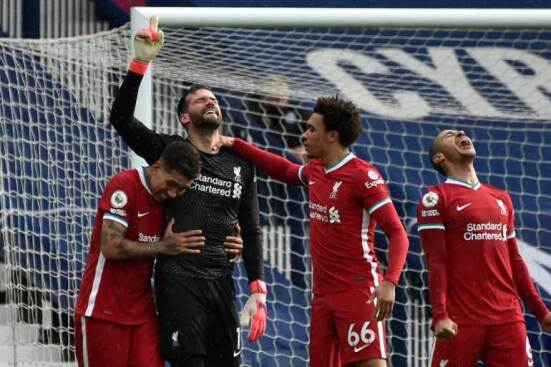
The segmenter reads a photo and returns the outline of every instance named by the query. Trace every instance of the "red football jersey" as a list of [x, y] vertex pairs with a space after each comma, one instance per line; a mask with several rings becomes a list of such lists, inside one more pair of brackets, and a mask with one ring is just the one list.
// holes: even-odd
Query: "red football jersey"
[[155, 319], [152, 283], [153, 259], [113, 260], [106, 260], [101, 252], [100, 243], [101, 230], [104, 218], [115, 221], [126, 226], [125, 239], [141, 242], [159, 242], [163, 234], [163, 214], [161, 205], [153, 198], [143, 168], [120, 172], [109, 181], [101, 197], [91, 241], [87, 263], [82, 280], [76, 306], [76, 315], [92, 317], [129, 325], [141, 324]]
[[377, 209], [391, 202], [384, 179], [374, 166], [356, 157], [353, 153], [349, 153], [340, 162], [326, 169], [319, 159], [311, 160], [299, 170], [299, 176], [304, 185], [309, 188], [310, 243], [313, 272], [313, 290], [316, 295], [363, 287], [377, 286], [382, 279], [380, 266], [374, 250], [374, 231], [376, 223], [370, 215]]
[[490, 325], [524, 320], [512, 272], [508, 239], [515, 237], [514, 214], [511, 200], [508, 194], [496, 188], [478, 183], [474, 185], [450, 177], [444, 183], [430, 188], [423, 197], [418, 207], [418, 232], [429, 230], [445, 230], [445, 266], [447, 277], [447, 290], [445, 297], [447, 312], [451, 319], [460, 324]]

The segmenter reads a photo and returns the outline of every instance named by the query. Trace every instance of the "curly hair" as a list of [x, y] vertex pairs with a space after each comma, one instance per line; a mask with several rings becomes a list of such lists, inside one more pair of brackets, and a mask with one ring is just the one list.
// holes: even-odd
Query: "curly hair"
[[332, 96], [328, 97], [319, 97], [313, 111], [313, 112], [322, 115], [326, 130], [327, 131], [337, 131], [339, 135], [339, 141], [344, 147], [348, 147], [356, 141], [362, 132], [363, 127], [361, 118], [358, 109], [354, 103], [341, 99], [337, 96]]

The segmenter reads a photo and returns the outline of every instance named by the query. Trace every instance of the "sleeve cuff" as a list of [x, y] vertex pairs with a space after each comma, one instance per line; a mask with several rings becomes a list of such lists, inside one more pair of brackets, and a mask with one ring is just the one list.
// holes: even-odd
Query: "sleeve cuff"
[[129, 70], [135, 73], [143, 76], [147, 71], [149, 64], [149, 62], [141, 61], [143, 60], [133, 59], [130, 64]]
[[433, 331], [437, 323], [444, 319], [449, 319], [449, 315], [445, 312], [437, 315], [433, 314], [432, 326], [431, 327]]
[[534, 311], [534, 315], [539, 322], [541, 323], [541, 322], [549, 312], [549, 310], [546, 306], [546, 305], [542, 303], [542, 304], [538, 309]]
[[256, 280], [250, 283], [250, 292], [251, 294], [258, 293], [263, 294], [267, 294], [267, 287], [265, 282], [261, 280]]
[[385, 281], [391, 282], [392, 283], [396, 286], [398, 285], [399, 281], [400, 274], [396, 278], [396, 276], [389, 275], [385, 275], [383, 279]]

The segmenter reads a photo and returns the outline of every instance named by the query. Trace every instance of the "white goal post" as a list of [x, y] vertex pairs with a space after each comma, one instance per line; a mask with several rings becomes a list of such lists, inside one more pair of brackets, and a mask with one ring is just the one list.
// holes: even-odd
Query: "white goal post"
[[147, 24], [150, 17], [154, 15], [159, 16], [159, 25], [172, 26], [199, 27], [205, 26], [230, 27], [253, 27], [257, 28], [266, 27], [431, 27], [488, 28], [502, 27], [509, 28], [544, 28], [549, 26], [549, 20], [551, 16], [551, 10], [547, 9], [461, 9], [447, 8], [437, 9], [415, 8], [284, 8], [224, 7], [133, 7], [131, 13], [132, 29], [138, 29]]
[[[212, 86], [223, 110], [223, 131], [246, 139], [298, 162], [301, 155], [299, 135], [317, 97], [337, 93], [360, 106], [365, 130], [353, 149], [357, 155], [375, 164], [382, 172], [411, 241], [406, 268], [397, 288], [396, 308], [387, 327], [392, 366], [427, 367], [432, 339], [425, 263], [417, 233], [415, 208], [425, 188], [441, 181], [426, 157], [431, 138], [442, 128], [462, 128], [474, 139], [479, 158], [476, 164], [480, 180], [510, 192], [515, 206], [519, 244], [532, 276], [547, 304], [551, 306], [551, 228], [551, 177], [551, 10], [491, 9], [136, 8], [132, 9], [132, 25], [89, 36], [48, 40], [0, 39], [0, 245], [6, 284], [0, 284], [0, 367], [40, 365], [53, 367], [74, 366], [72, 312], [87, 253], [98, 200], [107, 180], [117, 172], [141, 163], [130, 158], [126, 146], [108, 122], [111, 103], [131, 60], [132, 35], [157, 14], [166, 37], [164, 46], [141, 85], [135, 116], [158, 132], [183, 134], [174, 109], [184, 87], [197, 83]], [[266, 277], [270, 285], [268, 333], [256, 344], [243, 340], [243, 367], [306, 367], [311, 293], [307, 194], [302, 188], [283, 185], [258, 172], [258, 182]], [[525, 313], [536, 366], [546, 366], [551, 358], [551, 337], [543, 333], [532, 315]], [[243, 266], [239, 261], [235, 275], [238, 303], [242, 305], [248, 293]], [[377, 232], [377, 255], [385, 265], [386, 239]]]

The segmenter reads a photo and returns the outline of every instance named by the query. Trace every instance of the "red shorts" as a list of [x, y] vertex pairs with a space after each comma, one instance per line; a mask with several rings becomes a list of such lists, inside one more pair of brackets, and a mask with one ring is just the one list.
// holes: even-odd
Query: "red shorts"
[[387, 349], [384, 323], [371, 318], [374, 312], [374, 305], [367, 303], [371, 293], [369, 289], [356, 289], [342, 292], [314, 296], [312, 307], [312, 314], [310, 332], [310, 367], [335, 367], [366, 360], [387, 358]]
[[75, 316], [75, 341], [77, 361], [80, 367], [125, 367], [129, 366], [142, 367], [164, 367], [164, 362], [160, 356], [159, 341], [159, 335], [157, 321], [138, 325], [122, 325], [103, 320], [81, 316]]
[[533, 366], [531, 350], [527, 336], [526, 327], [523, 321], [500, 325], [458, 325], [458, 332], [456, 336], [448, 340], [436, 339], [431, 361], [431, 367], [439, 367], [443, 365], [447, 367], [475, 367], [478, 360], [484, 361], [486, 367], [522, 367]]

